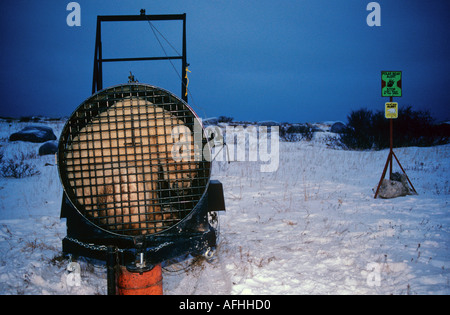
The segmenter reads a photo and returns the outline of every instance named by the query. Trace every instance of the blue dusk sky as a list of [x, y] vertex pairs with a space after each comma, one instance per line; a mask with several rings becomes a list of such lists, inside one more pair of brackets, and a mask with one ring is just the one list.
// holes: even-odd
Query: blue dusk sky
[[[97, 15], [137, 15], [143, 7], [147, 14], [187, 14], [187, 47], [190, 66], [189, 87], [192, 96], [189, 102], [201, 117], [229, 116], [239, 120], [293, 122], [346, 121], [349, 112], [362, 108], [382, 111], [387, 98], [381, 97], [381, 70], [402, 71], [403, 97], [394, 99], [401, 106], [411, 106], [417, 110], [428, 110], [437, 121], [450, 120], [450, 0], [378, 0], [381, 10], [381, 26], [370, 27], [366, 22], [368, 0], [283, 0], [277, 1], [257, 0], [78, 0], [81, 10], [81, 26], [67, 26], [66, 19], [70, 12], [66, 8], [70, 1], [58, 0], [16, 0], [2, 2], [0, 11], [1, 73], [0, 79], [3, 92], [0, 102], [0, 116], [18, 117], [36, 115], [55, 117], [69, 116], [91, 93]], [[103, 23], [103, 58], [158, 56], [164, 55], [147, 21], [146, 22]], [[127, 82], [130, 70], [140, 82], [162, 87], [180, 96], [181, 86], [179, 76], [167, 60], [104, 64], [104, 88]], [[181, 52], [182, 22], [154, 22], [153, 24], [177, 50]], [[162, 40], [168, 55], [177, 54]], [[181, 62], [173, 61], [176, 70], [181, 71]]]

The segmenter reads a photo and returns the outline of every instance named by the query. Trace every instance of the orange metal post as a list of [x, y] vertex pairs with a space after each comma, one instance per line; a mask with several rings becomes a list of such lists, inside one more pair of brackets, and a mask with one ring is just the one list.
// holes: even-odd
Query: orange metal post
[[163, 295], [162, 274], [162, 269], [160, 264], [155, 266], [152, 270], [142, 273], [133, 273], [128, 271], [125, 267], [121, 266], [117, 281], [118, 283], [118, 291], [119, 295]]

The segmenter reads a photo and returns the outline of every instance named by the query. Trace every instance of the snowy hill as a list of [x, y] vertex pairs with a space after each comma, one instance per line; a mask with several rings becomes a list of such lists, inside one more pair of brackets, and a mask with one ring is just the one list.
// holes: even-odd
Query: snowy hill
[[[220, 214], [220, 232], [219, 245], [212, 261], [190, 259], [166, 266], [163, 272], [164, 294], [450, 294], [450, 288], [450, 145], [425, 148], [403, 148], [394, 150], [419, 194], [395, 199], [374, 199], [372, 189], [379, 180], [389, 151], [346, 151], [327, 148], [321, 135], [316, 135], [311, 142], [280, 142], [279, 169], [272, 173], [261, 173], [259, 162], [213, 162], [213, 178], [223, 182], [227, 212]], [[102, 262], [81, 260], [81, 286], [70, 286], [67, 282], [69, 261], [61, 256], [61, 241], [65, 234], [65, 221], [59, 219], [62, 190], [54, 157], [37, 155], [39, 144], [8, 141], [9, 135], [30, 124], [3, 120], [0, 124], [0, 152], [3, 163], [11, 158], [27, 164], [36, 171], [36, 175], [23, 178], [0, 178], [0, 294], [106, 294], [106, 271]], [[63, 126], [63, 121], [48, 121], [44, 124], [52, 127], [58, 137]]]

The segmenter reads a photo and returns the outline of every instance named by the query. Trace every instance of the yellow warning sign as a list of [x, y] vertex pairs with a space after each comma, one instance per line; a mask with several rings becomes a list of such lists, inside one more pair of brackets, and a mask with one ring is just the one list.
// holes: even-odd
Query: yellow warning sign
[[389, 102], [385, 103], [385, 117], [388, 119], [397, 119], [398, 117], [398, 103], [394, 102]]

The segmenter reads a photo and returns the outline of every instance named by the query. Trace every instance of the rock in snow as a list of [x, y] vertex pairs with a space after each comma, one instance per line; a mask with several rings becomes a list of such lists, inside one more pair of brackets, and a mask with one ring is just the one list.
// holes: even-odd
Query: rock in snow
[[23, 141], [37, 143], [43, 143], [52, 140], [56, 140], [57, 138], [54, 133], [52, 128], [44, 126], [31, 125], [26, 127], [20, 131], [11, 135], [9, 139], [11, 141]]
[[[409, 186], [406, 177], [406, 175], [398, 173], [392, 173], [392, 180], [383, 179], [382, 183], [381, 183], [378, 195], [380, 197], [386, 199], [394, 198], [402, 196], [413, 195], [412, 190]], [[375, 192], [377, 188], [376, 186], [373, 190]]]
[[331, 127], [330, 131], [334, 133], [343, 133], [346, 127], [346, 125], [341, 122], [337, 122], [335, 123], [331, 126]]
[[40, 156], [47, 155], [55, 154], [57, 152], [58, 146], [58, 142], [56, 141], [49, 141], [40, 146], [39, 150], [39, 154]]

